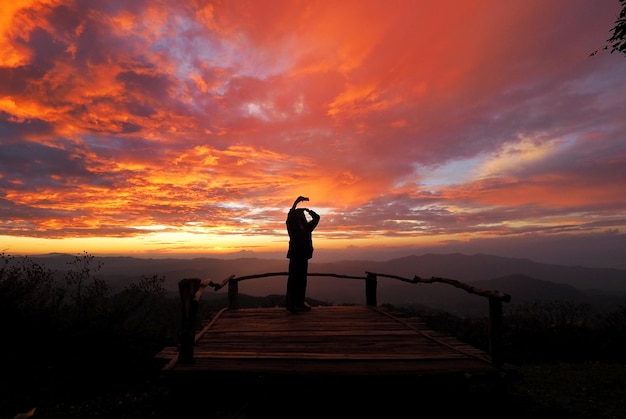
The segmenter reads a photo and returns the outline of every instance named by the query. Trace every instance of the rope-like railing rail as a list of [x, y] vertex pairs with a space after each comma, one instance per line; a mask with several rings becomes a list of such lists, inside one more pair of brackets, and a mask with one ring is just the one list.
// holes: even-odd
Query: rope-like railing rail
[[[232, 281], [237, 281], [237, 282], [250, 279], [254, 279], [277, 276], [287, 276], [290, 274], [287, 272], [269, 272], [271, 273], [256, 274], [237, 277], [234, 274], [217, 283], [211, 280], [208, 285], [212, 287], [217, 291]], [[332, 273], [308, 273], [307, 276], [322, 276], [342, 278], [353, 279], [361, 279], [365, 281], [366, 277], [362, 277], [349, 275], [336, 274]]]
[[413, 283], [432, 283], [436, 282], [445, 283], [464, 290], [472, 294], [473, 294], [489, 298], [496, 298], [501, 300], [504, 302], [510, 302], [511, 296], [508, 294], [498, 291], [484, 290], [461, 282], [456, 280], [438, 277], [425, 278], [421, 278], [417, 275], [410, 279], [394, 275], [367, 272], [368, 275], [374, 275], [378, 277], [384, 277], [396, 279], [406, 282]]
[[[489, 304], [489, 323], [488, 327], [489, 343], [489, 350], [493, 363], [499, 366], [502, 362], [501, 346], [500, 342], [501, 334], [502, 302], [510, 302], [511, 295], [498, 291], [485, 290], [451, 279], [438, 277], [422, 278], [416, 275], [412, 278], [407, 278], [395, 275], [369, 272], [365, 271], [366, 277], [329, 273], [308, 273], [307, 276], [318, 276], [365, 280], [366, 305], [371, 306], [377, 306], [376, 290], [378, 277], [390, 278], [410, 283], [432, 283], [436, 282], [443, 283], [462, 289], [472, 294], [488, 298]], [[193, 358], [193, 350], [194, 336], [192, 328], [196, 320], [197, 305], [204, 288], [210, 286], [216, 291], [228, 285], [228, 308], [234, 310], [239, 309], [239, 297], [238, 283], [245, 280], [279, 276], [288, 276], [288, 272], [270, 272], [259, 274], [247, 275], [238, 277], [232, 275], [219, 282], [215, 282], [210, 279], [201, 280], [196, 278], [184, 279], [178, 284], [183, 308], [183, 325], [181, 329], [185, 332], [181, 341], [180, 360], [190, 362]]]

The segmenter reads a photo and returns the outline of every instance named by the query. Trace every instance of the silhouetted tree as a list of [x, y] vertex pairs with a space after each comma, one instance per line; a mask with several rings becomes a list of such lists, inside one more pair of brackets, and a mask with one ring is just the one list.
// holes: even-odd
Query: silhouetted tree
[[[618, 18], [615, 22], [615, 26], [611, 29], [612, 35], [607, 41], [607, 44], [601, 50], [609, 50], [610, 48], [610, 53], [617, 52], [621, 53], [626, 57], [626, 0], [619, 0], [622, 6], [622, 8]], [[591, 54], [592, 56], [597, 54], [598, 49]]]

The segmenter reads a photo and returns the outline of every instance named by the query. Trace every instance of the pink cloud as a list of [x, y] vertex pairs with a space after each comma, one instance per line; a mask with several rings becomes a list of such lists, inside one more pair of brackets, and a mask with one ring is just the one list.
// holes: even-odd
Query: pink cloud
[[[617, 2], [558, 1], [545, 4], [483, 0], [465, 4], [369, 1], [339, 2], [157, 2], [17, 3], [2, 19], [5, 29], [0, 32], [0, 189], [6, 208], [18, 208], [26, 214], [0, 224], [0, 234], [38, 237], [136, 235], [129, 225], [160, 224], [177, 228], [192, 220], [216, 226], [246, 225], [241, 221], [259, 216], [263, 221], [240, 234], [281, 234], [283, 221], [276, 208], [287, 207], [300, 192], [312, 195], [340, 236], [369, 237], [426, 236], [523, 233], [522, 227], [557, 218], [579, 225], [599, 218], [613, 225], [625, 216], [621, 189], [626, 145], [624, 121], [626, 62], [619, 56], [604, 54], [589, 57], [607, 38], [620, 6]], [[531, 143], [541, 150], [551, 144], [566, 144], [545, 155], [483, 176], [468, 172], [435, 181], [430, 177], [443, 168], [463, 168], [468, 161], [486, 165], [486, 159]], [[34, 150], [41, 154], [34, 160], [22, 159]], [[267, 217], [253, 212], [265, 207]]]

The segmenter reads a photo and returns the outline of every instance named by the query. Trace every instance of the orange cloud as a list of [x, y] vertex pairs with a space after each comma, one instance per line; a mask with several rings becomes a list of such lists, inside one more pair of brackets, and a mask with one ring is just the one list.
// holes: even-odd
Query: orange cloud
[[0, 18], [0, 207], [7, 216], [0, 224], [0, 237], [132, 237], [163, 249], [182, 249], [202, 235], [229, 241], [227, 248], [258, 246], [284, 239], [284, 212], [300, 193], [311, 196], [310, 204], [324, 212], [325, 226], [319, 236], [331, 248], [362, 243], [406, 244], [415, 241], [522, 234], [532, 228], [581, 224], [593, 219], [615, 224], [625, 208], [620, 188], [624, 175], [624, 63], [611, 56], [587, 57], [605, 39], [618, 7], [560, 0], [543, 5], [536, 2], [483, 0], [471, 2], [292, 1], [180, 2], [95, 1], [74, 3], [49, 1], [11, 2]]

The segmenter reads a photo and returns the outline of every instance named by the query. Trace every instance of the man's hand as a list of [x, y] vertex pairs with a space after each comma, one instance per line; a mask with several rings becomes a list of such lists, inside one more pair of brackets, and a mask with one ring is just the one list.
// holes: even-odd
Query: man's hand
[[294, 202], [291, 208], [295, 210], [298, 203], [304, 201], [309, 201], [309, 197], [299, 196]]

